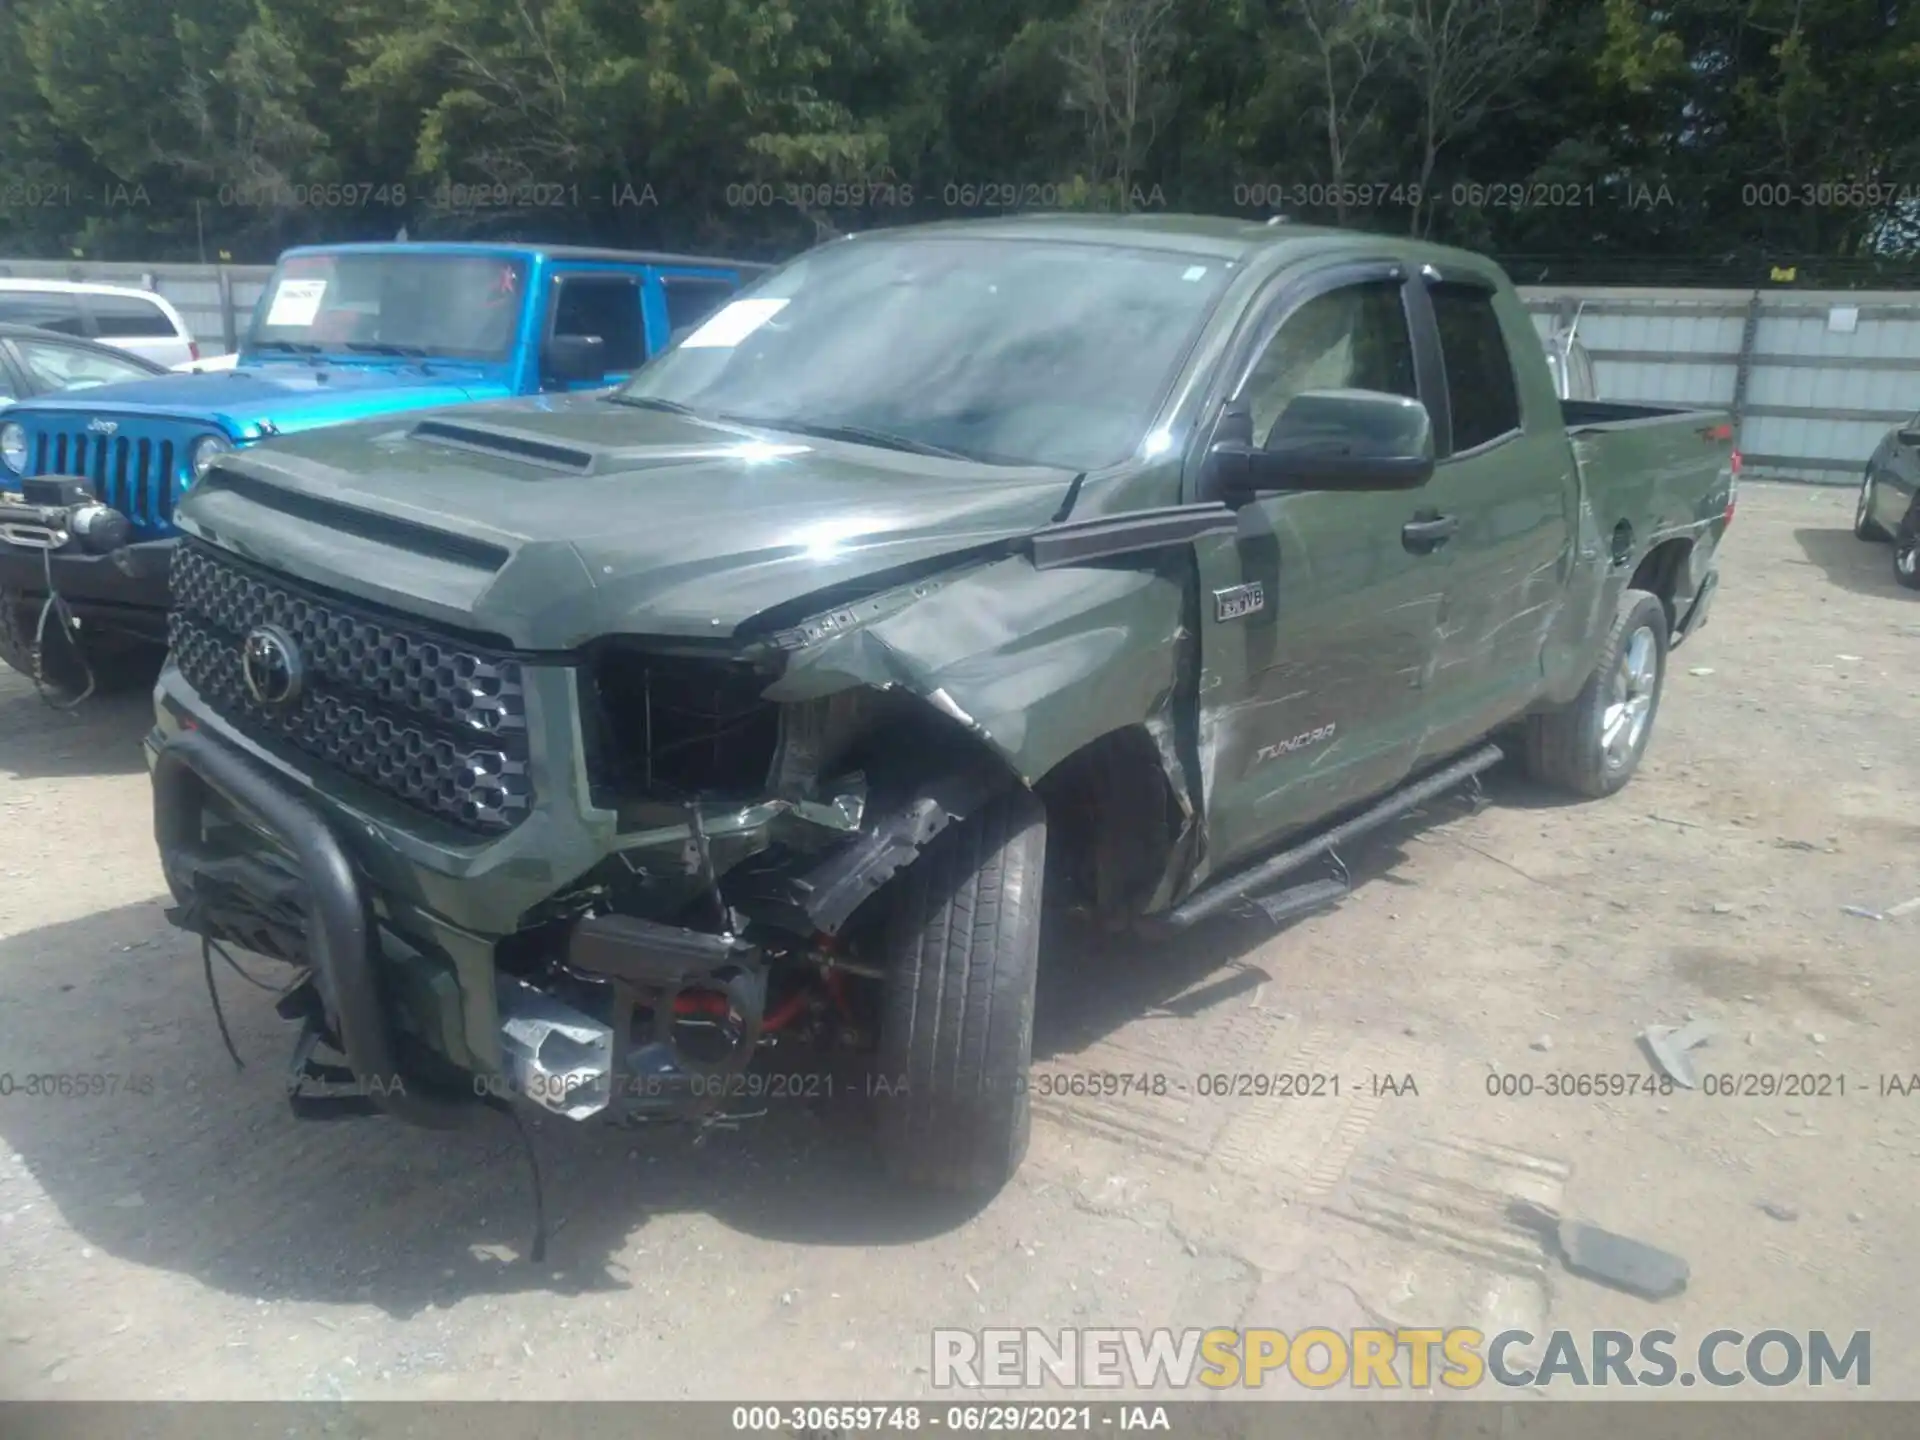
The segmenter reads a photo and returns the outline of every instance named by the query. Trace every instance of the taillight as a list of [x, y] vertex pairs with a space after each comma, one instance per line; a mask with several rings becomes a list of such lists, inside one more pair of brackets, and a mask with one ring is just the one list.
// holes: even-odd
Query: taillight
[[196, 362], [201, 359], [200, 348], [196, 340], [189, 340], [190, 361]]
[[1735, 515], [1739, 479], [1742, 467], [1742, 455], [1737, 448], [1730, 451], [1729, 463], [1730, 475], [1726, 506], [1723, 517], [1723, 528], [1730, 525]]
[[1730, 454], [1730, 463], [1731, 473], [1737, 477], [1741, 472], [1742, 460], [1741, 453], [1735, 448]]

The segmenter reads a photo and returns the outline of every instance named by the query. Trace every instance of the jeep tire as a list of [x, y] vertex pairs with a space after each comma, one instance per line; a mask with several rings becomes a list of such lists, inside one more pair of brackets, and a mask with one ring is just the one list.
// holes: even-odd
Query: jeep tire
[[1526, 771], [1537, 781], [1590, 798], [1602, 798], [1623, 788], [1635, 773], [1651, 737], [1666, 675], [1672, 619], [1658, 595], [1630, 588], [1623, 593], [1595, 669], [1577, 697], [1567, 705], [1527, 717], [1522, 728], [1522, 755]]
[[1005, 1184], [1023, 1160], [1031, 1130], [1028, 1092], [1046, 853], [1046, 820], [1040, 800], [1017, 784], [939, 834], [895, 882], [884, 933], [886, 967], [879, 1038], [880, 1150], [890, 1175], [911, 1186], [989, 1196]]

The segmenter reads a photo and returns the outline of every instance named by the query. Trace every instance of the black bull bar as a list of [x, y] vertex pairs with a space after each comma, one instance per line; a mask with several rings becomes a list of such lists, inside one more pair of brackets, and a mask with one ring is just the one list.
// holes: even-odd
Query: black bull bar
[[203, 812], [211, 791], [256, 814], [294, 852], [308, 896], [307, 957], [337, 1030], [339, 1047], [370, 1102], [379, 1110], [410, 1123], [434, 1129], [453, 1129], [469, 1123], [482, 1107], [472, 1099], [441, 1096], [401, 1072], [374, 970], [371, 910], [351, 862], [334, 833], [313, 810], [278, 786], [247, 758], [194, 729], [172, 735], [157, 751], [152, 771], [156, 841], [175, 897], [185, 903], [177, 876], [180, 861], [201, 851]]

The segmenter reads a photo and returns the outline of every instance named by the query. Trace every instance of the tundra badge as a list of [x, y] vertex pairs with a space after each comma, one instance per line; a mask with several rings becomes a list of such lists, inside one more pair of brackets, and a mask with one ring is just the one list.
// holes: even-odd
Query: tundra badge
[[1214, 591], [1217, 622], [1225, 622], [1249, 616], [1266, 608], [1263, 584], [1257, 581]]

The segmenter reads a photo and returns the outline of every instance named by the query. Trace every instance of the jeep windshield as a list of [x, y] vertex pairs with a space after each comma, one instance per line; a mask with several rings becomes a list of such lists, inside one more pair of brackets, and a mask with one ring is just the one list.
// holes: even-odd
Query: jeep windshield
[[506, 358], [515, 343], [526, 287], [527, 264], [518, 258], [426, 252], [346, 253], [290, 255], [277, 266], [256, 309], [245, 349], [270, 353], [365, 358], [428, 358], [491, 361]]
[[873, 236], [835, 243], [799, 257], [720, 310], [634, 376], [613, 399], [769, 428], [925, 453], [945, 452], [995, 462], [1088, 470], [1119, 462], [1138, 447], [1189, 348], [1232, 273], [1219, 257], [1059, 241]]

